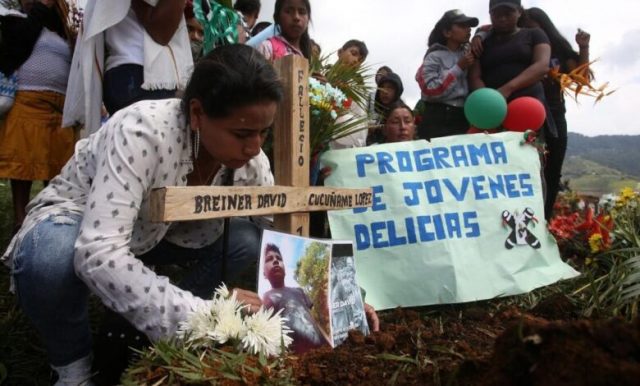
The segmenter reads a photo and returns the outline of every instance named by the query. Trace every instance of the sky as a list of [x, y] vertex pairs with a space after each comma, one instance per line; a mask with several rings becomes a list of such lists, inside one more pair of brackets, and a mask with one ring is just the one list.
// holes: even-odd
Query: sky
[[[589, 136], [613, 134], [640, 135], [640, 120], [634, 114], [640, 111], [640, 103], [637, 98], [640, 93], [640, 26], [637, 19], [640, 9], [640, 0], [610, 0], [605, 2], [592, 0], [523, 0], [523, 7], [539, 7], [546, 11], [563, 35], [577, 48], [574, 37], [578, 27], [591, 34], [590, 53], [592, 59], [598, 59], [593, 68], [596, 78], [593, 83], [598, 86], [610, 81], [608, 90], [616, 89], [615, 93], [594, 104], [594, 99], [586, 96], [578, 96], [578, 104], [569, 98], [566, 103], [569, 131]], [[449, 0], [445, 1], [423, 0], [311, 0], [312, 12], [311, 37], [321, 45], [324, 54], [336, 51], [343, 43], [352, 38], [365, 41], [370, 52], [366, 62], [375, 71], [380, 65], [387, 65], [400, 75], [405, 87], [403, 98], [412, 107], [420, 97], [419, 89], [414, 77], [427, 47], [427, 37], [437, 20], [449, 9], [461, 9], [465, 14], [479, 18], [481, 24], [489, 24], [488, 0]], [[272, 21], [274, 0], [263, 0], [259, 21]]]

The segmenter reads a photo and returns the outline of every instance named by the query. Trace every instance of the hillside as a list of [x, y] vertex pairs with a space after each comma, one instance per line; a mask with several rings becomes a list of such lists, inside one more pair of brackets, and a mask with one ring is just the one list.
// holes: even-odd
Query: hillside
[[567, 158], [573, 156], [577, 156], [585, 160], [596, 162], [596, 163], [618, 171], [626, 175], [640, 179], [640, 135], [629, 136], [623, 135], [612, 135], [589, 137], [575, 133], [569, 133], [567, 154]]
[[624, 187], [638, 188], [640, 179], [617, 170], [578, 156], [568, 156], [565, 160], [563, 167], [563, 181], [568, 180], [571, 189], [582, 193], [596, 195], [598, 196], [607, 193], [617, 192]]

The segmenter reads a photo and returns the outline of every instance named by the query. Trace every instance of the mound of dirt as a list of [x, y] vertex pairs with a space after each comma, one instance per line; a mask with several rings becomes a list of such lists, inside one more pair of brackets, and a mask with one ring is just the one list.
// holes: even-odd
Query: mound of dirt
[[640, 320], [632, 324], [617, 320], [599, 322], [583, 320], [553, 322], [521, 312], [514, 308], [493, 315], [482, 309], [468, 309], [463, 312], [440, 313], [437, 318], [423, 317], [414, 312], [398, 309], [384, 320], [381, 331], [366, 337], [352, 332], [347, 342], [334, 350], [322, 349], [312, 351], [293, 361], [295, 377], [301, 385], [378, 385], [382, 384], [421, 385], [637, 385], [640, 379]]

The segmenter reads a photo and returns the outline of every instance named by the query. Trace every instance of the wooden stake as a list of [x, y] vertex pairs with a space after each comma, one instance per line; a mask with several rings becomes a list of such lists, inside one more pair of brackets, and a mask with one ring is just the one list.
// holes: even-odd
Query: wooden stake
[[[284, 99], [278, 112], [274, 127], [274, 174], [276, 185], [303, 187], [309, 187], [310, 160], [309, 151], [309, 135], [308, 62], [303, 56], [290, 55], [277, 60], [274, 65], [282, 80], [284, 88]], [[280, 231], [303, 236], [309, 236], [309, 213], [294, 213], [283, 215], [276, 215], [274, 219], [274, 227]]]

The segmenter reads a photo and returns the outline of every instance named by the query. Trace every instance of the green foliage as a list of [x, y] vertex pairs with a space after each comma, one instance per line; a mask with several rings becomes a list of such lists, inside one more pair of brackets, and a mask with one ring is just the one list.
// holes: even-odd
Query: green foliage
[[583, 304], [583, 315], [587, 317], [596, 316], [601, 317], [620, 316], [630, 320], [637, 318], [640, 301], [640, 194], [628, 189], [623, 189], [610, 212], [615, 226], [612, 232], [613, 243], [609, 249], [592, 257], [589, 264], [585, 266], [585, 276], [587, 283], [572, 294]]
[[295, 279], [309, 297], [314, 306], [311, 311], [313, 317], [320, 322], [322, 326], [329, 326], [328, 315], [322, 312], [328, 303], [329, 257], [329, 247], [325, 244], [317, 242], [312, 242], [306, 249], [302, 258], [298, 262], [294, 274]]
[[[354, 67], [346, 65], [339, 61], [334, 64], [328, 64], [329, 55], [318, 58], [312, 58], [310, 64], [310, 74], [322, 82], [338, 89], [353, 103], [359, 106], [360, 110], [366, 111], [368, 100], [371, 90], [366, 84], [367, 80], [371, 77], [371, 67], [364, 65]], [[350, 114], [349, 108], [345, 110], [338, 108], [338, 116], [332, 118], [328, 115], [320, 115], [316, 114], [312, 105], [311, 112], [310, 147], [312, 154], [324, 150], [330, 141], [342, 138], [360, 130], [365, 130], [368, 119], [367, 115], [357, 116]]]
[[636, 307], [633, 311], [637, 314], [637, 301], [640, 297], [640, 255], [637, 255], [627, 261], [629, 273], [623, 283], [624, 288], [622, 292], [622, 296], [621, 301], [631, 303], [636, 302]]
[[220, 384], [237, 385], [291, 385], [291, 371], [285, 367], [284, 358], [270, 358], [221, 349], [209, 348], [202, 348], [197, 350], [190, 346], [177, 341], [159, 341], [150, 348], [143, 351], [138, 351], [139, 359], [128, 368], [121, 381], [124, 386], [165, 384], [178, 385], [192, 384], [201, 385], [216, 385]]

